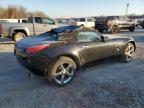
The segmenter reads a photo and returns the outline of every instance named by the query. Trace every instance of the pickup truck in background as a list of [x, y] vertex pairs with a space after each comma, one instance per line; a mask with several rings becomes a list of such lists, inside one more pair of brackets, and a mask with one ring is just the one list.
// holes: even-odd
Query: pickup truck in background
[[123, 29], [127, 29], [131, 32], [133, 32], [135, 29], [135, 22], [127, 17], [125, 16], [107, 16], [109, 17], [97, 19], [95, 23], [95, 27], [98, 31], [102, 33], [103, 31], [107, 31], [111, 33], [115, 33], [120, 30]]
[[18, 19], [0, 19], [0, 23], [28, 23], [28, 19], [26, 18], [22, 18]]
[[59, 25], [55, 23], [52, 19], [45, 17], [29, 17], [26, 23], [0, 23], [0, 36], [3, 36], [13, 38], [14, 41], [18, 41], [22, 39], [28, 37], [26, 36], [36, 35], [49, 31], [54, 28], [57, 28]]
[[144, 28], [144, 20], [139, 22], [141, 23], [139, 24], [142, 28], [143, 30]]
[[77, 26], [84, 26], [90, 28], [95, 28], [95, 19], [93, 18], [77, 18], [79, 19], [75, 19], [75, 22]]

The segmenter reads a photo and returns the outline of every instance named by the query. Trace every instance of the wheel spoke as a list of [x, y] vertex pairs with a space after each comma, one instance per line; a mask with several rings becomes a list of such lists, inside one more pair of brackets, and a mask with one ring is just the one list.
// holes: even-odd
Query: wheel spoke
[[130, 49], [130, 54], [133, 54], [134, 52], [133, 48], [131, 51]]
[[72, 66], [72, 64], [68, 64], [67, 69], [66, 67], [66, 71], [69, 71]]
[[129, 55], [126, 55], [126, 59], [129, 60]]
[[134, 56], [133, 55], [129, 53], [128, 56], [130, 57]]
[[62, 65], [61, 63], [60, 67], [64, 72], [64, 68], [65, 70], [63, 63]]
[[62, 71], [61, 71], [57, 73], [54, 73], [54, 76], [57, 77], [62, 75]]
[[131, 50], [131, 46], [129, 46], [128, 49], [129, 52]]
[[54, 77], [55, 81], [61, 85], [65, 84], [70, 81], [71, 81], [74, 74], [74, 68], [72, 64], [70, 63], [62, 63], [64, 64], [60, 64], [57, 69], [58, 70], [54, 73]]
[[71, 72], [66, 72], [66, 75], [70, 77], [74, 76], [73, 75], [73, 72], [69, 73]]
[[61, 78], [61, 83], [65, 83], [64, 82], [65, 75], [62, 75]]

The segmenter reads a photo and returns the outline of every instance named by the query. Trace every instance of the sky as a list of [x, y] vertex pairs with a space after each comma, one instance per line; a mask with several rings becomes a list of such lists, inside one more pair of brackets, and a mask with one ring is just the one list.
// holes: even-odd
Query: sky
[[125, 15], [126, 8], [126, 4], [128, 3], [130, 4], [129, 7], [128, 14], [136, 14], [141, 15], [139, 14], [144, 14], [144, 0], [0, 0], [0, 5], [5, 7], [9, 5], [19, 5], [23, 6], [27, 8], [27, 10], [34, 11], [41, 11], [45, 12], [48, 16], [55, 18], [62, 17], [80, 17], [93, 16], [97, 16], [106, 15], [104, 16], [111, 15]]

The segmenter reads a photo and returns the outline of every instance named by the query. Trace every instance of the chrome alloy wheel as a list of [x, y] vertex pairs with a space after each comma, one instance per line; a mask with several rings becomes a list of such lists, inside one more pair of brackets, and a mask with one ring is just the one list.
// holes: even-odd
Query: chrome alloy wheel
[[134, 45], [131, 43], [129, 43], [125, 50], [125, 61], [129, 62], [132, 58], [134, 56], [135, 50]]
[[74, 75], [74, 70], [75, 70], [72, 64], [68, 63], [62, 63], [64, 64], [60, 64], [57, 69], [55, 73], [54, 72], [54, 77], [55, 81], [59, 84], [65, 84], [71, 81]]

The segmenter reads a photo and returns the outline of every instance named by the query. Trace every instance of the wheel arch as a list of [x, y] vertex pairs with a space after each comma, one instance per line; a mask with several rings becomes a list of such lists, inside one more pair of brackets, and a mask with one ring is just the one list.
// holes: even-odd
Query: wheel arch
[[13, 31], [12, 37], [15, 35], [13, 34], [17, 34], [15, 33], [21, 32], [25, 34], [27, 38], [28, 35], [26, 31], [22, 29], [17, 29]]
[[79, 68], [81, 64], [78, 58], [79, 57], [77, 57], [74, 55], [69, 53], [65, 53], [60, 55], [59, 55], [54, 58], [54, 61], [58, 60], [60, 57], [66, 57], [70, 58], [76, 63], [77, 69]]

